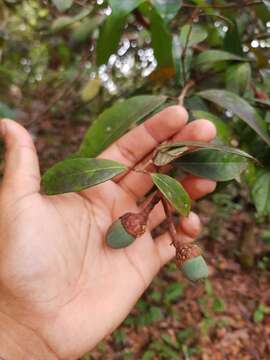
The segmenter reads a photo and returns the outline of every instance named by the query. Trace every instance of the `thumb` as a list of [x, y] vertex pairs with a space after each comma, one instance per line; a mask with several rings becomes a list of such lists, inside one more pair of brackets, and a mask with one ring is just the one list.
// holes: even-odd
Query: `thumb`
[[12, 192], [16, 196], [23, 196], [37, 192], [40, 190], [40, 173], [38, 159], [35, 147], [31, 137], [27, 130], [16, 122], [8, 119], [2, 119], [0, 122], [0, 129], [5, 145], [5, 167], [3, 181], [3, 188], [9, 192]]

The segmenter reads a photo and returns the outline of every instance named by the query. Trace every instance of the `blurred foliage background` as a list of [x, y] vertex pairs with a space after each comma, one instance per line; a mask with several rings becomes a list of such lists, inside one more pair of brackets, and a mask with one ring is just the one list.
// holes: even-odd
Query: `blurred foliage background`
[[0, 0], [0, 116], [13, 118], [25, 125], [35, 138], [43, 170], [77, 149], [88, 127], [98, 114], [119, 99], [141, 94], [163, 94], [169, 97], [168, 103], [183, 102], [189, 112], [191, 121], [195, 118], [207, 118], [215, 123], [218, 131], [217, 142], [239, 147], [249, 152], [260, 160], [261, 165], [251, 165], [240, 183], [235, 182], [219, 187], [214, 194], [194, 205], [199, 212], [205, 226], [201, 238], [207, 253], [211, 271], [210, 279], [195, 287], [185, 281], [172, 263], [166, 267], [134, 309], [121, 328], [83, 359], [269, 359], [270, 307], [269, 278], [270, 250], [270, 149], [269, 135], [270, 113], [270, 1], [176, 0], [99, 0], [95, 1], [71, 0], [36, 1], [32, 0]]

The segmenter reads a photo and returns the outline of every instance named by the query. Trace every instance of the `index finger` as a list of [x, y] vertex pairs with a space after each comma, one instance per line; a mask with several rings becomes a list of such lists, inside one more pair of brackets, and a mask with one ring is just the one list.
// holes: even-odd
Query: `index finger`
[[188, 115], [186, 110], [181, 106], [175, 105], [166, 108], [152, 117], [123, 136], [99, 155], [100, 158], [103, 158], [117, 161], [130, 167], [133, 167], [149, 153], [156, 148], [157, 145], [170, 138], [181, 130], [188, 120]]

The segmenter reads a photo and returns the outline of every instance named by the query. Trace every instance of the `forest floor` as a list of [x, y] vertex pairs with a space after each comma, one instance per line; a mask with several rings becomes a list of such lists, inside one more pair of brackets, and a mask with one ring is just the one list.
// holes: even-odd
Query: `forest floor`
[[[255, 237], [256, 241], [254, 246], [255, 262], [251, 268], [245, 269], [240, 266], [239, 243], [243, 235], [243, 228], [247, 225], [246, 215], [240, 210], [232, 212], [224, 219], [217, 219], [218, 210], [210, 199], [201, 200], [196, 207], [205, 226], [199, 241], [205, 249], [211, 275], [207, 281], [197, 284], [192, 284], [185, 280], [174, 264], [169, 264], [163, 269], [137, 304], [122, 326], [102, 342], [88, 355], [83, 359], [108, 360], [136, 359], [145, 360], [173, 359], [212, 360], [270, 360], [270, 266], [270, 256], [262, 242], [259, 229], [255, 228]], [[41, 166], [43, 170], [66, 156], [76, 149], [85, 131], [87, 125], [83, 123], [58, 120], [44, 120], [31, 126], [40, 157]], [[215, 236], [212, 229], [218, 227], [220, 231], [215, 230]]]

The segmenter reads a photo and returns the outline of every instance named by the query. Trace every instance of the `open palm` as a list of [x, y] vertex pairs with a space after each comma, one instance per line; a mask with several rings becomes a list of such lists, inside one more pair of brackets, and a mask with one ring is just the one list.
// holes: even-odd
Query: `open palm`
[[[76, 359], [92, 348], [106, 335], [113, 331], [124, 319], [162, 266], [174, 256], [174, 249], [170, 245], [170, 237], [167, 232], [154, 240], [151, 236], [151, 231], [164, 220], [164, 214], [161, 205], [157, 205], [150, 217], [147, 232], [127, 248], [118, 250], [110, 249], [104, 241], [106, 232], [112, 221], [128, 211], [139, 211], [137, 201], [152, 188], [151, 180], [147, 175], [131, 172], [123, 176], [77, 194], [73, 193], [47, 197], [40, 194], [40, 179], [38, 162], [34, 146], [28, 132], [11, 120], [3, 120], [6, 149], [6, 167], [0, 194], [1, 215], [0, 220], [0, 286], [1, 292], [0, 311], [36, 333], [59, 359]], [[197, 120], [186, 125], [187, 115], [183, 107], [173, 106], [166, 109], [127, 134], [103, 152], [99, 157], [118, 161], [131, 167], [137, 165], [161, 142], [168, 140], [190, 140], [211, 141], [215, 135], [214, 126], [206, 120]], [[190, 176], [182, 182], [192, 198], [196, 199], [212, 191], [216, 185], [211, 181]], [[199, 220], [192, 212], [188, 219], [180, 219], [179, 235], [189, 239], [197, 236], [199, 229]]]

